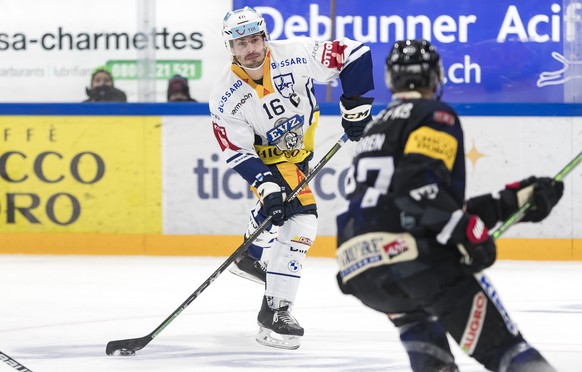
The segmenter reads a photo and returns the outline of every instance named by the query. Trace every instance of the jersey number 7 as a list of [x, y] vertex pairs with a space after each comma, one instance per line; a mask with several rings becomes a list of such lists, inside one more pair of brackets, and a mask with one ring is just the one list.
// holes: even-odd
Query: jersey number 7
[[361, 207], [364, 208], [376, 206], [378, 199], [381, 194], [387, 194], [394, 171], [394, 162], [392, 157], [369, 157], [359, 159], [356, 165], [352, 164], [347, 174], [345, 189], [347, 196], [356, 190], [357, 183], [362, 183], [368, 186], [361, 202]]

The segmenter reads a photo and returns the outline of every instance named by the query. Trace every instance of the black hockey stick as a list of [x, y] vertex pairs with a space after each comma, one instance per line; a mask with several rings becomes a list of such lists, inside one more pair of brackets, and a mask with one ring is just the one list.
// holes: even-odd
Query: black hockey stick
[[[493, 239], [497, 239], [509, 229], [513, 225], [518, 222], [524, 217], [526, 213], [532, 206], [532, 202], [530, 200], [504, 221], [492, 234]], [[554, 178], [555, 181], [560, 181], [568, 174], [578, 165], [582, 162], [582, 151], [577, 156], [566, 165]]]
[[4, 361], [7, 364], [21, 372], [32, 372], [32, 371], [15, 360], [1, 351], [0, 352], [0, 360]]
[[[111, 341], [106, 345], [106, 355], [133, 355], [137, 351], [143, 348], [156, 337], [183, 311], [189, 306], [191, 302], [195, 299], [223, 272], [234, 262], [236, 258], [246, 250], [252, 243], [270, 224], [271, 216], [268, 216], [265, 220], [225, 261], [201, 284], [199, 288], [195, 291], [167, 318], [154, 330], [149, 334], [143, 337], [139, 338]], [[340, 149], [348, 139], [345, 133], [338, 141], [319, 162], [306, 176], [286, 199], [286, 203], [296, 198], [302, 190]]]

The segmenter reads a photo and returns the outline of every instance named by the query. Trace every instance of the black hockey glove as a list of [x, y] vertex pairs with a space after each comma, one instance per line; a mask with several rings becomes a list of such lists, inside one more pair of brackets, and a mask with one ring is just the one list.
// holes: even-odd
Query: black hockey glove
[[492, 265], [496, 259], [496, 246], [492, 237], [488, 235], [488, 231], [482, 220], [478, 216], [463, 213], [455, 226], [452, 231], [450, 237], [446, 243], [451, 244], [456, 244], [463, 255], [461, 264], [466, 265], [467, 270], [472, 273], [480, 271]]
[[371, 105], [374, 99], [364, 97], [349, 99], [343, 95], [340, 98], [340, 109], [342, 117], [342, 126], [349, 139], [353, 141], [359, 141], [363, 134], [366, 125], [372, 120], [371, 111]]
[[525, 214], [521, 222], [539, 222], [546, 218], [562, 196], [564, 187], [563, 182], [546, 177], [539, 177], [532, 176], [528, 178], [508, 185], [507, 184], [505, 189], [499, 192], [502, 219], [505, 220], [524, 205], [531, 199], [532, 205]]
[[274, 226], [282, 226], [284, 222], [283, 194], [280, 186], [276, 182], [266, 181], [261, 184], [257, 189], [262, 205], [263, 210], [267, 215], [272, 217], [271, 221]]

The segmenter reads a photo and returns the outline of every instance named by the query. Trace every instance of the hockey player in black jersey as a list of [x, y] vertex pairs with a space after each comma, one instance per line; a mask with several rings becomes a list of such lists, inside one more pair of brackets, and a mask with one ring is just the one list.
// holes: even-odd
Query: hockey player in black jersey
[[447, 340], [447, 332], [465, 352], [493, 372], [555, 371], [536, 349], [529, 345], [506, 312], [495, 289], [481, 271], [495, 263], [497, 246], [487, 232], [531, 199], [533, 204], [522, 221], [537, 222], [546, 218], [563, 194], [563, 184], [546, 177], [533, 177], [508, 185], [494, 197], [491, 193], [465, 200], [465, 172], [463, 131], [458, 116], [450, 106], [441, 101], [443, 69], [440, 57], [433, 45], [424, 40], [396, 41], [386, 61], [386, 84], [393, 94], [393, 100], [368, 127], [357, 147], [346, 185], [349, 203], [348, 210], [338, 216], [338, 242], [337, 259], [339, 266], [338, 283], [344, 293], [353, 295], [369, 307], [386, 314], [399, 330], [401, 342], [408, 354], [413, 372], [458, 371]]

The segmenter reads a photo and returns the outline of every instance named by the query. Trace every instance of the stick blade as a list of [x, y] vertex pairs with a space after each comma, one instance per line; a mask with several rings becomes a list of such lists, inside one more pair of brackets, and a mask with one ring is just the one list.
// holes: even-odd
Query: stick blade
[[120, 340], [111, 341], [107, 343], [106, 350], [106, 355], [134, 355], [136, 351], [140, 350], [146, 346], [153, 338], [150, 335], [139, 338]]

